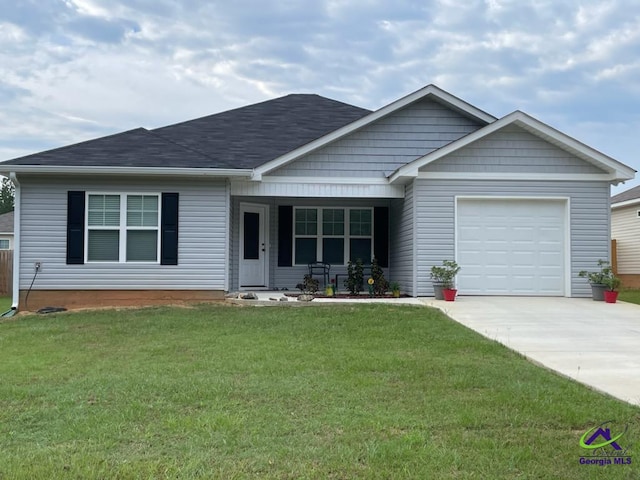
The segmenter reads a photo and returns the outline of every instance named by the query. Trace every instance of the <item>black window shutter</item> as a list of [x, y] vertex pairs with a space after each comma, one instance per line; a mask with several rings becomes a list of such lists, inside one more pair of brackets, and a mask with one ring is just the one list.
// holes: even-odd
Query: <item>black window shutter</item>
[[293, 244], [293, 206], [279, 206], [278, 212], [279, 216], [278, 247], [278, 266], [292, 266]]
[[67, 241], [66, 264], [84, 264], [84, 248], [85, 226], [85, 191], [68, 191], [67, 210]]
[[166, 265], [178, 265], [178, 229], [179, 193], [162, 193], [162, 208], [161, 231], [161, 264]]
[[389, 207], [374, 207], [374, 255], [381, 267], [389, 267]]

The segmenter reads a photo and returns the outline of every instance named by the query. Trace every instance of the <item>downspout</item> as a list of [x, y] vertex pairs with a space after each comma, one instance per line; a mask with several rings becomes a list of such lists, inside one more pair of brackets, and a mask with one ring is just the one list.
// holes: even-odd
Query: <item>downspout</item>
[[13, 288], [12, 297], [13, 297], [11, 309], [9, 312], [2, 314], [2, 316], [10, 316], [17, 311], [19, 304], [20, 287], [19, 283], [20, 277], [20, 263], [21, 241], [21, 187], [16, 175], [15, 172], [10, 172], [10, 179], [14, 185], [15, 189], [14, 204], [14, 242], [13, 265]]

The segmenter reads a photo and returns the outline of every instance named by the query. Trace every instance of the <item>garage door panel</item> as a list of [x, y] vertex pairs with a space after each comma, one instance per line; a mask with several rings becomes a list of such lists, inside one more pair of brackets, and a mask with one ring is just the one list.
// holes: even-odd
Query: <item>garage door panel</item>
[[564, 295], [564, 274], [566, 202], [543, 200], [517, 200], [461, 199], [458, 203], [458, 228], [457, 259], [462, 268], [458, 276], [458, 284], [461, 294], [508, 295]]

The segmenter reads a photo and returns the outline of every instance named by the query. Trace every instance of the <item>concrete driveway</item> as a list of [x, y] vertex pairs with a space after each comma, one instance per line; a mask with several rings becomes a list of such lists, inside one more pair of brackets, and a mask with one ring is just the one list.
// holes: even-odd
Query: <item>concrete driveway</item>
[[460, 297], [454, 302], [427, 300], [426, 304], [439, 308], [456, 321], [523, 354], [532, 360], [573, 379], [633, 404], [640, 405], [640, 305], [625, 303], [608, 304], [587, 299], [540, 297]]

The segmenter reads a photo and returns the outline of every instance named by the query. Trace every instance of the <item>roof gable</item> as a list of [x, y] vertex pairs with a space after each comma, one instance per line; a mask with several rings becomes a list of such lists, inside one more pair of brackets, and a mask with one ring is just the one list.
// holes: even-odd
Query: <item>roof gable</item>
[[433, 85], [429, 85], [425, 87], [340, 128], [301, 147], [291, 151], [260, 166], [255, 169], [254, 179], [258, 180], [263, 176], [301, 157], [317, 150], [356, 131], [423, 99], [429, 98], [468, 117], [473, 120], [482, 124], [486, 124], [495, 121], [495, 117], [448, 93]]
[[426, 96], [419, 100], [376, 121], [344, 136], [280, 167], [263, 176], [263, 180], [272, 177], [315, 177], [319, 176], [354, 178], [385, 178], [391, 172], [420, 156], [427, 154], [480, 128], [484, 125]]
[[427, 155], [421, 157], [395, 171], [389, 178], [392, 183], [405, 181], [409, 178], [416, 178], [421, 168], [494, 133], [511, 125], [515, 125], [561, 149], [587, 162], [608, 173], [610, 181], [615, 182], [625, 181], [634, 177], [635, 171], [629, 167], [617, 161], [520, 111], [516, 111], [472, 133]]

